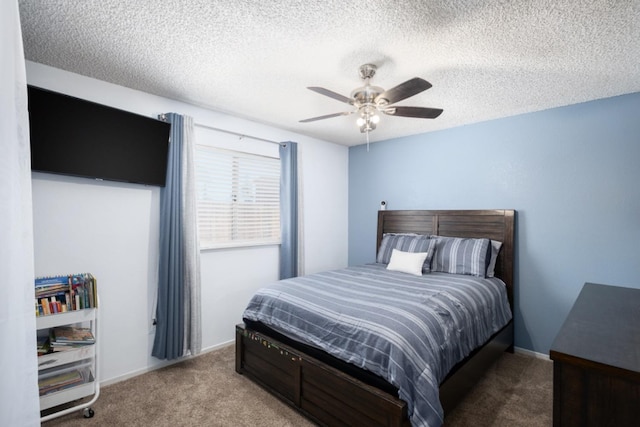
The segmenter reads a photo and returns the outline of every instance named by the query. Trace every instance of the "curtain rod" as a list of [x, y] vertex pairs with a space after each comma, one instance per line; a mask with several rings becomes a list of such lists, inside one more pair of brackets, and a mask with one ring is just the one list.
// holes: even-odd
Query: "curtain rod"
[[215, 131], [217, 131], [233, 135], [238, 136], [242, 139], [244, 138], [248, 138], [265, 142], [280, 145], [286, 145], [286, 142], [279, 142], [270, 140], [249, 135], [239, 133], [231, 131], [224, 129], [214, 127], [207, 125], [196, 123], [194, 123], [194, 126], [204, 128]]

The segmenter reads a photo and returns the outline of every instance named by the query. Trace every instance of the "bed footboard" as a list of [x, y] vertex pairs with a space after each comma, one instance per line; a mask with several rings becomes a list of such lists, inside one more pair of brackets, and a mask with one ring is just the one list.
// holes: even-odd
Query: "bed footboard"
[[356, 425], [402, 427], [410, 426], [405, 402], [339, 371], [324, 363], [297, 351], [273, 339], [247, 329], [242, 324], [236, 326], [236, 372], [245, 375], [320, 425]]
[[[410, 426], [405, 402], [392, 395], [365, 383], [302, 352], [284, 344], [264, 334], [246, 328], [244, 324], [238, 324], [236, 328], [236, 372], [246, 376], [320, 425], [334, 426], [353, 425], [406, 427]], [[451, 373], [440, 386], [440, 400], [446, 415], [451, 412], [494, 362], [506, 351], [513, 351], [513, 320], [486, 343], [453, 369]]]

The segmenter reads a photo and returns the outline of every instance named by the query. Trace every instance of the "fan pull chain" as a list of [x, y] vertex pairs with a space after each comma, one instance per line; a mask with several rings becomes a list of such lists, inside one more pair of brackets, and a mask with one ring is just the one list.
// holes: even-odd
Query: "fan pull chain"
[[369, 152], [369, 132], [367, 129], [365, 133], [366, 133], [367, 148], [367, 152]]

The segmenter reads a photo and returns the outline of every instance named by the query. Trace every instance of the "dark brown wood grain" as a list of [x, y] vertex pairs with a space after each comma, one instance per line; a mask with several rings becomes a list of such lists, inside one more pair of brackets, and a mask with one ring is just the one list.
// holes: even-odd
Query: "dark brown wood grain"
[[554, 426], [636, 426], [640, 419], [640, 289], [586, 283], [580, 293], [551, 347], [550, 356], [554, 363]]
[[[320, 425], [337, 426], [359, 425], [405, 427], [410, 426], [405, 402], [392, 393], [385, 391], [340, 370], [326, 362], [313, 357], [300, 346], [281, 342], [268, 332], [253, 330], [242, 324], [236, 327], [236, 371], [247, 376], [301, 412]], [[394, 211], [389, 210], [378, 213], [377, 248], [384, 233], [411, 233], [466, 237], [487, 238], [504, 242], [496, 264], [496, 276], [502, 279], [507, 286], [510, 304], [513, 312], [515, 210], [424, 210]], [[513, 320], [454, 368], [440, 386], [440, 399], [446, 414], [455, 406], [495, 360], [506, 350], [513, 350]]]

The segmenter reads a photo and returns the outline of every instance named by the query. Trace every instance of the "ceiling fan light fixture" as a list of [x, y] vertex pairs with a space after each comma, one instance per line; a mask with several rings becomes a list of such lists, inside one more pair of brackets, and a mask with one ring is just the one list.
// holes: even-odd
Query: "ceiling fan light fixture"
[[360, 129], [360, 133], [367, 133], [371, 131], [375, 130], [377, 124], [380, 120], [380, 117], [376, 114], [371, 114], [366, 112], [362, 112], [360, 117], [358, 117], [356, 123]]
[[369, 121], [360, 126], [360, 132], [363, 133], [367, 133], [368, 135], [368, 132], [375, 130], [376, 126], [376, 124], [370, 121]]

